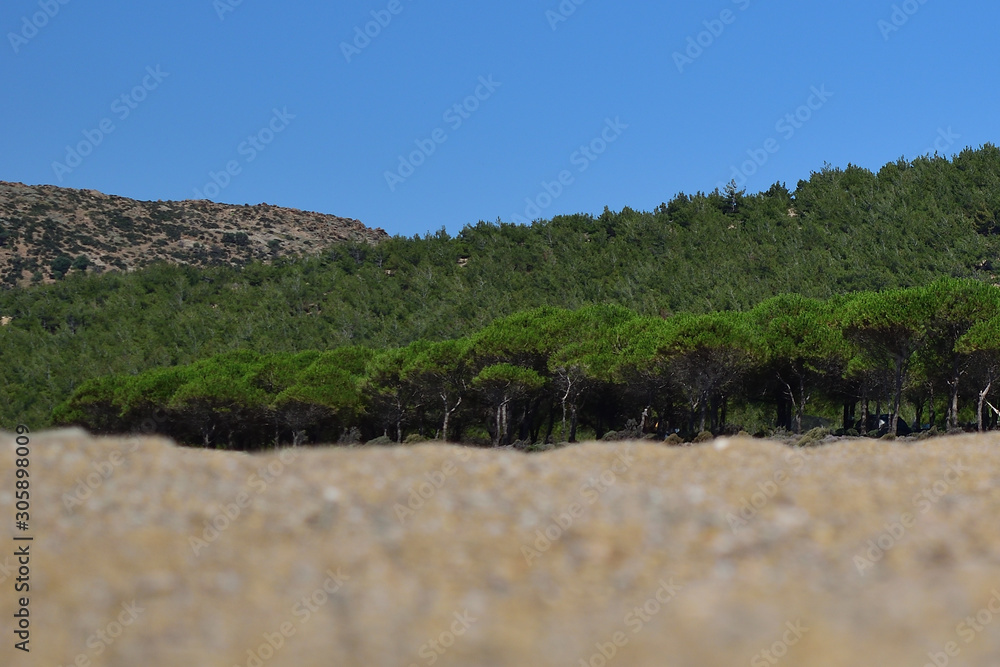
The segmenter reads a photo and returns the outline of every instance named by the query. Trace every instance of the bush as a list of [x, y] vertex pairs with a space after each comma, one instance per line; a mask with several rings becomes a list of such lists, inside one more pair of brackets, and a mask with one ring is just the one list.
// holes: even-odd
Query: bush
[[747, 438], [753, 437], [749, 434], [749, 433], [744, 430], [740, 430], [736, 435], [736, 437]]
[[846, 430], [845, 435], [849, 437], [859, 437], [859, 431], [853, 428], [851, 428]]
[[246, 246], [250, 244], [250, 237], [244, 232], [227, 232], [222, 235], [222, 243], [229, 245]]
[[702, 443], [710, 441], [714, 439], [714, 435], [709, 431], [702, 431], [694, 438], [692, 442], [697, 443]]
[[880, 437], [881, 440], [885, 440], [889, 441], [894, 440], [896, 439], [896, 435], [892, 433], [887, 433]]
[[664, 444], [671, 446], [679, 446], [684, 444], [684, 440], [676, 433], [672, 433], [664, 440]]
[[383, 435], [370, 440], [365, 443], [366, 446], [388, 446], [396, 444], [392, 439], [387, 436]]
[[355, 427], [353, 427], [344, 430], [337, 442], [342, 445], [353, 445], [361, 443], [361, 434], [359, 429]]
[[51, 272], [51, 276], [56, 279], [60, 279], [69, 271], [73, 264], [73, 261], [67, 256], [61, 255], [52, 260], [50, 266]]
[[414, 433], [409, 435], [403, 440], [403, 444], [412, 444], [425, 442], [429, 439], [419, 434]]
[[823, 427], [816, 427], [809, 431], [800, 438], [797, 444], [799, 446], [807, 446], [823, 440], [823, 439], [830, 434], [830, 430]]

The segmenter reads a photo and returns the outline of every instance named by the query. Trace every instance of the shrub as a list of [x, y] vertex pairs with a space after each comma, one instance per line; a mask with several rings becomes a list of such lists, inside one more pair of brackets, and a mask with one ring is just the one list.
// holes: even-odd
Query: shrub
[[693, 440], [694, 443], [702, 443], [710, 441], [714, 439], [714, 435], [709, 431], [701, 431]]
[[81, 254], [74, 260], [71, 266], [73, 270], [74, 269], [82, 272], [86, 270], [89, 266], [90, 262], [89, 258], [85, 255]]
[[416, 443], [427, 442], [428, 438], [416, 433], [408, 435], [403, 441], [403, 444], [412, 444]]
[[799, 439], [798, 446], [806, 446], [820, 441], [830, 434], [830, 430], [823, 427], [817, 427], [810, 430]]
[[752, 437], [749, 433], [744, 430], [740, 430], [736, 435], [738, 437], [744, 438], [748, 438]]
[[222, 236], [222, 243], [229, 245], [246, 246], [250, 244], [250, 237], [244, 232], [225, 232]]
[[52, 278], [60, 279], [69, 271], [72, 266], [73, 262], [68, 256], [61, 255], [52, 260], [50, 265]]
[[344, 430], [337, 442], [342, 445], [350, 445], [359, 444], [361, 441], [361, 434], [359, 429], [355, 427], [353, 427]]
[[370, 440], [365, 443], [366, 446], [389, 446], [395, 444], [395, 443], [392, 439], [385, 435], [382, 435]]
[[672, 433], [664, 440], [664, 444], [671, 446], [678, 446], [684, 444], [684, 440], [676, 433]]

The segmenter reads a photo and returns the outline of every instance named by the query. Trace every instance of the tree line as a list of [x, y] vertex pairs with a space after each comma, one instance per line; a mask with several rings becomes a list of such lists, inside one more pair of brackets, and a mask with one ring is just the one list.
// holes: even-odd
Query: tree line
[[771, 298], [746, 311], [645, 316], [616, 305], [594, 305], [575, 310], [543, 307], [501, 318], [473, 334], [444, 341], [419, 340], [402, 347], [379, 349], [351, 345], [323, 351], [269, 354], [243, 350], [217, 355], [191, 364], [89, 379], [55, 410], [55, 421], [105, 433], [130, 431], [152, 423], [158, 431], [193, 445], [252, 449], [280, 443], [426, 439], [454, 441], [484, 437], [494, 446], [575, 441], [582, 428], [595, 437], [692, 437], [701, 432], [736, 432], [749, 406], [765, 406], [772, 425], [800, 433], [809, 409], [836, 410], [844, 432], [869, 433], [883, 409], [889, 417], [881, 432], [897, 433], [906, 407], [916, 429], [926, 422], [941, 428], [958, 428], [964, 414], [981, 430], [990, 427], [989, 398], [1000, 369], [1000, 288], [972, 280], [940, 279], [925, 287], [859, 292], [820, 301], [792, 293]]
[[849, 292], [923, 286], [942, 276], [997, 282], [994, 267], [1000, 252], [1000, 151], [989, 145], [948, 158], [930, 157], [889, 163], [875, 172], [853, 166], [820, 169], [789, 190], [781, 183], [755, 195], [736, 190], [679, 194], [651, 211], [624, 210], [556, 217], [526, 225], [492, 222], [471, 223], [453, 236], [443, 230], [418, 237], [393, 237], [377, 244], [347, 243], [316, 250], [312, 255], [237, 266], [197, 267], [163, 263], [129, 273], [107, 272], [99, 276], [73, 269], [57, 284], [0, 289], [0, 376], [0, 424], [28, 423], [39, 429], [51, 424], [52, 410], [87, 379], [110, 374], [134, 375], [155, 367], [183, 365], [240, 348], [275, 354], [358, 346], [380, 349], [403, 347], [415, 341], [445, 341], [473, 335], [497, 319], [547, 305], [577, 310], [592, 304], [615, 304], [646, 317], [748, 310], [774, 295], [793, 293], [824, 300]]

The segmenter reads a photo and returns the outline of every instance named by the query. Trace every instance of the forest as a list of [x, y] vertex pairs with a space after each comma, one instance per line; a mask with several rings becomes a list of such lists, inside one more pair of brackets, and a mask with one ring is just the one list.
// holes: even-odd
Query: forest
[[[404, 347], [380, 349], [359, 346], [266, 355], [250, 351], [230, 352], [189, 364], [88, 380], [54, 412], [57, 423], [82, 425], [97, 433], [121, 433], [148, 428], [188, 443], [212, 447], [254, 449], [282, 443], [450, 440], [528, 447], [551, 442], [575, 442], [582, 428], [592, 437], [690, 440], [702, 433], [737, 432], [755, 410], [771, 414], [776, 425], [800, 434], [806, 410], [842, 408], [842, 433], [877, 435], [904, 433], [924, 426], [958, 429], [962, 414], [973, 414], [979, 431], [995, 422], [996, 411], [983, 415], [1000, 368], [1000, 289], [972, 280], [939, 279], [927, 287], [855, 293], [823, 301], [792, 294], [773, 297], [744, 312], [642, 316], [619, 306], [590, 306], [577, 310], [544, 307], [502, 318], [470, 336], [435, 342], [420, 339]], [[878, 424], [883, 407], [888, 418]]]
[[[109, 383], [162, 381], [157, 390], [163, 406], [180, 405], [174, 391], [185, 375], [228, 364], [270, 364], [286, 378], [259, 390], [270, 439], [339, 439], [357, 429], [357, 438], [444, 435], [444, 421], [431, 404], [389, 408], [379, 387], [392, 386], [393, 364], [410, 363], [421, 346], [474, 345], [470, 351], [450, 355], [469, 364], [466, 388], [447, 428], [447, 437], [477, 437], [499, 442], [570, 438], [573, 404], [554, 399], [563, 381], [549, 366], [552, 354], [584, 355], [586, 388], [576, 401], [578, 438], [635, 427], [645, 432], [683, 431], [720, 430], [736, 424], [794, 427], [795, 404], [828, 411], [866, 393], [878, 414], [891, 414], [901, 388], [908, 411], [924, 405], [922, 421], [959, 422], [949, 417], [947, 381], [927, 367], [927, 347], [942, 344], [934, 331], [935, 314], [920, 300], [909, 357], [897, 348], [890, 392], [881, 365], [862, 384], [859, 364], [889, 364], [846, 353], [839, 384], [820, 383], [808, 401], [788, 369], [779, 381], [756, 346], [761, 332], [745, 319], [779, 296], [838, 309], [846, 295], [892, 293], [911, 288], [928, 289], [942, 278], [992, 286], [1000, 250], [1000, 149], [988, 145], [947, 158], [935, 156], [892, 162], [875, 172], [855, 166], [821, 168], [790, 191], [781, 183], [754, 195], [735, 189], [677, 195], [648, 213], [627, 209], [538, 220], [527, 226], [501, 222], [469, 224], [453, 237], [443, 230], [420, 237], [393, 237], [375, 244], [342, 242], [315, 253], [238, 266], [198, 267], [161, 263], [128, 273], [72, 270], [55, 283], [0, 289], [0, 423], [31, 423], [35, 429], [77, 418], [83, 395]], [[608, 343], [564, 338], [564, 348], [502, 356], [481, 338], [521, 318], [544, 320], [552, 307], [566, 310], [560, 317], [598, 319], [586, 329], [633, 332], [610, 348], [634, 354], [633, 366], [593, 366], [602, 355], [586, 347]], [[670, 347], [684, 339], [675, 327], [710, 325], [750, 336], [737, 355], [741, 374], [704, 396], [686, 397]], [[297, 380], [299, 371], [319, 373], [324, 364], [350, 377], [339, 391], [357, 393], [355, 418], [339, 407], [306, 428], [284, 425], [273, 405], [285, 390], [321, 391]], [[957, 396], [962, 410], [978, 400], [971, 375], [976, 366], [962, 372]], [[496, 411], [490, 391], [508, 381], [525, 391]], [[829, 329], [857, 347], [859, 334], [838, 319]], [[649, 327], [649, 340], [676, 340], [664, 348], [639, 346], [641, 327]], [[205, 442], [205, 435], [186, 419], [184, 441]], [[229, 442], [222, 423], [208, 441]], [[629, 368], [649, 378], [649, 387], [626, 375]], [[785, 383], [792, 386], [795, 400], [779, 398]], [[385, 423], [394, 410], [406, 417]]]

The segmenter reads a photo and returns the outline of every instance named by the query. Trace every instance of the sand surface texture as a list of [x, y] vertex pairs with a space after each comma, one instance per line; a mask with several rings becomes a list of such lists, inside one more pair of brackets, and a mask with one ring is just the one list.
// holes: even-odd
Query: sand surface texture
[[[509, 666], [913, 665], [1000, 665], [1000, 436], [965, 436], [907, 444], [860, 440], [800, 449], [763, 441], [732, 439], [681, 449], [646, 443], [585, 444], [536, 455], [432, 445], [392, 448], [309, 448], [257, 455], [184, 449], [160, 438], [93, 438], [78, 430], [30, 434], [30, 530], [14, 530], [15, 455], [13, 435], [0, 433], [0, 514], [7, 526], [0, 558], [0, 664], [152, 666]], [[15, 536], [30, 535], [30, 655], [14, 650], [17, 604]]]

